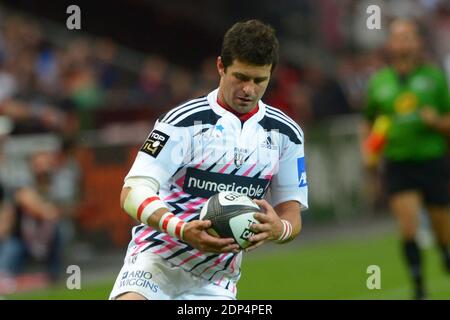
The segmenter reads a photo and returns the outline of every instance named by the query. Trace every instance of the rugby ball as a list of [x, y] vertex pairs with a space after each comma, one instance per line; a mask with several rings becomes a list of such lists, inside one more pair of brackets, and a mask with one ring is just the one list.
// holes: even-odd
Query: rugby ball
[[259, 206], [252, 201], [248, 196], [235, 192], [231, 192], [227, 191], [216, 194], [209, 198], [202, 208], [200, 214], [200, 220], [211, 220], [212, 224], [211, 228], [206, 231], [214, 236], [224, 238], [234, 238], [237, 244], [243, 249], [251, 245], [251, 242], [247, 240], [255, 233], [250, 230], [250, 226], [255, 223], [260, 223], [252, 216], [257, 212], [261, 212]]

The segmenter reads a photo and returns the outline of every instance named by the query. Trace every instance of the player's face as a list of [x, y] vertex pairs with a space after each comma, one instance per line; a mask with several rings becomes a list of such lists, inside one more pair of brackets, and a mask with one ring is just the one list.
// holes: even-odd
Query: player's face
[[388, 48], [391, 55], [395, 58], [401, 59], [408, 58], [413, 56], [417, 56], [420, 52], [421, 46], [421, 42], [416, 28], [414, 24], [407, 22], [395, 22], [391, 27], [388, 43]]
[[238, 60], [234, 60], [232, 64], [225, 69], [220, 57], [217, 58], [217, 67], [220, 75], [219, 98], [239, 113], [246, 113], [253, 109], [264, 94], [269, 82], [271, 71], [271, 65], [257, 66], [244, 63]]

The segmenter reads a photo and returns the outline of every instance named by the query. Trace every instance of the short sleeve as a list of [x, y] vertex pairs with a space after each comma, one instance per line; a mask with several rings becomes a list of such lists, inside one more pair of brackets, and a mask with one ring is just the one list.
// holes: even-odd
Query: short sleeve
[[158, 181], [160, 186], [167, 182], [170, 178], [184, 162], [184, 158], [189, 153], [188, 149], [190, 145], [190, 135], [187, 129], [183, 127], [178, 127], [157, 121], [154, 128], [151, 132], [139, 151], [135, 160], [129, 172], [125, 178], [134, 177], [150, 177]]
[[292, 200], [299, 202], [302, 210], [308, 209], [308, 187], [306, 171], [306, 163], [305, 159], [303, 141], [293, 142], [286, 137], [287, 141], [282, 151], [277, 172], [273, 176], [270, 190], [271, 204], [275, 206], [281, 203]]

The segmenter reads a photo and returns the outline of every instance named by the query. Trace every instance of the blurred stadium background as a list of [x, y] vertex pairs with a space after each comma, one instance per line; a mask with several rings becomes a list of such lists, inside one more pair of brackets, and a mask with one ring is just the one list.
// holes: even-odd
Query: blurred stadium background
[[[311, 208], [303, 214], [304, 230], [298, 240], [281, 248], [269, 245], [245, 256], [238, 298], [247, 299], [409, 299], [409, 287], [393, 222], [387, 211], [377, 174], [364, 171], [360, 154], [360, 116], [367, 80], [384, 62], [383, 46], [389, 21], [395, 16], [414, 17], [425, 27], [429, 59], [442, 66], [450, 75], [450, 2], [446, 0], [336, 0], [182, 1], [134, 0], [103, 3], [91, 1], [46, 1], [13, 0], [0, 2], [0, 85], [1, 183], [6, 191], [30, 181], [29, 158], [43, 152], [55, 182], [48, 196], [66, 211], [60, 222], [63, 231], [64, 259], [59, 282], [50, 284], [43, 275], [43, 265], [37, 261], [29, 263], [20, 278], [0, 280], [0, 296], [6, 299], [106, 299], [121, 266], [133, 221], [119, 209], [119, 196], [123, 179], [158, 115], [184, 100], [204, 94], [217, 87], [218, 79], [215, 64], [224, 31], [236, 21], [247, 18], [258, 18], [275, 26], [281, 45], [281, 59], [264, 100], [290, 114], [303, 127], [307, 140], [306, 149]], [[450, 279], [441, 269], [424, 220], [420, 242], [427, 249], [427, 274], [431, 299], [450, 299]], [[67, 265], [79, 265], [82, 272], [82, 290], [65, 289]], [[66, 29], [66, 7], [75, 3], [81, 7], [81, 30]], [[382, 30], [367, 30], [367, 6], [378, 3], [382, 14]], [[382, 290], [367, 290], [368, 265], [380, 265], [382, 273]]]

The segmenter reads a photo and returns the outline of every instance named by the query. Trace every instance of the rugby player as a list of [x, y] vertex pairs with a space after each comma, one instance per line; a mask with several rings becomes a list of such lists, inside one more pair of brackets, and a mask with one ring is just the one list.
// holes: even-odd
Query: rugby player
[[216, 238], [206, 233], [212, 222], [199, 220], [200, 209], [210, 196], [224, 190], [240, 192], [253, 198], [263, 211], [254, 215], [262, 223], [252, 226], [256, 233], [249, 240], [254, 244], [246, 250], [252, 250], [269, 241], [285, 243], [295, 238], [301, 231], [301, 210], [308, 208], [304, 150], [304, 137], [301, 128], [283, 112], [261, 101], [278, 60], [278, 41], [272, 28], [256, 19], [234, 24], [225, 34], [220, 55], [217, 59], [217, 69], [220, 76], [219, 87], [205, 96], [185, 102], [159, 117], [125, 179], [120, 201], [123, 209], [143, 224], [134, 227], [123, 265], [109, 299], [236, 299], [236, 286], [241, 274], [240, 268], [242, 252], [233, 239]]

